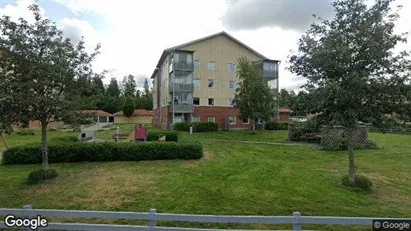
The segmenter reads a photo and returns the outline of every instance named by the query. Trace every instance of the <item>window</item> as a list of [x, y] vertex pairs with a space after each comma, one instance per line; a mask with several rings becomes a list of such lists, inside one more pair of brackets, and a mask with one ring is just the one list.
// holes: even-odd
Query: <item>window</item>
[[234, 81], [229, 81], [229, 85], [228, 88], [231, 89], [235, 89], [236, 87], [236, 82]]
[[234, 107], [234, 104], [233, 99], [228, 99], [228, 105], [232, 107], [233, 105]]
[[200, 99], [196, 97], [194, 98], [193, 99], [193, 105], [198, 105], [196, 106], [200, 105]]
[[208, 101], [208, 105], [210, 106], [214, 106], [214, 99], [213, 98], [209, 98]]
[[236, 117], [234, 116], [230, 116], [229, 119], [230, 124], [236, 124]]
[[208, 82], [208, 88], [215, 88], [215, 80], [209, 79]]
[[245, 119], [247, 120], [243, 119], [242, 122], [244, 124], [249, 124], [250, 120], [249, 122], [249, 119]]
[[208, 62], [208, 70], [216, 70], [216, 66], [215, 62]]
[[208, 118], [208, 122], [215, 122], [215, 116], [209, 116]]
[[192, 118], [192, 122], [200, 122], [200, 116], [193, 115]]
[[277, 71], [277, 65], [276, 63], [264, 62], [263, 65], [263, 70], [276, 71]]
[[271, 89], [277, 89], [277, 80], [279, 79], [276, 79], [268, 81], [268, 84]]
[[200, 68], [200, 61], [198, 60], [194, 60], [194, 70], [199, 70]]
[[193, 79], [194, 89], [199, 89], [200, 87], [200, 80], [199, 79], [195, 79], [194, 81]]
[[231, 72], [235, 72], [236, 70], [236, 65], [234, 64], [230, 64], [232, 63], [228, 64], [228, 71]]

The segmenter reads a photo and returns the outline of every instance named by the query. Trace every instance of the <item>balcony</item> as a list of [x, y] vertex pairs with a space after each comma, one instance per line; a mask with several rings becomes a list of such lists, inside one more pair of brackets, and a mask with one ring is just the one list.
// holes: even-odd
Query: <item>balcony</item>
[[169, 112], [172, 113], [193, 113], [194, 109], [194, 105], [192, 104], [170, 104], [169, 107]]
[[194, 84], [192, 83], [188, 84], [178, 83], [169, 83], [169, 90], [170, 94], [174, 89], [174, 92], [194, 92]]
[[278, 71], [270, 70], [262, 70], [261, 73], [261, 77], [266, 81], [268, 81], [273, 80], [278, 78]]
[[181, 71], [192, 72], [194, 71], [194, 63], [192, 62], [182, 61], [178, 61], [180, 62], [173, 62], [172, 65], [173, 63], [171, 70], [177, 71]]

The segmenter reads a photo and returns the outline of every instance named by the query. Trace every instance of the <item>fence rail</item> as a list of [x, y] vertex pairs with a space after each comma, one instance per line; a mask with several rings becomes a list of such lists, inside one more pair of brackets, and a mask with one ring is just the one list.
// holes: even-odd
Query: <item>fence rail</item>
[[[39, 229], [52, 230], [122, 230], [126, 231], [131, 230], [162, 230], [167, 231], [172, 230], [209, 231], [214, 229], [183, 228], [173, 227], [160, 227], [156, 226], [156, 221], [200, 222], [198, 223], [226, 223], [249, 224], [291, 224], [296, 231], [302, 230], [302, 224], [332, 225], [348, 225], [371, 226], [374, 219], [391, 220], [398, 220], [393, 218], [348, 217], [334, 217], [312, 216], [303, 216], [298, 212], [294, 212], [292, 216], [232, 216], [226, 215], [222, 216], [212, 215], [199, 215], [179, 214], [157, 213], [155, 209], [152, 209], [148, 212], [125, 212], [103, 211], [67, 210], [35, 209], [30, 205], [26, 205], [21, 209], [16, 209], [0, 208], [0, 216], [13, 215], [17, 217], [21, 217], [28, 218], [38, 216], [45, 218], [52, 217], [77, 218], [117, 219], [142, 220], [148, 221], [148, 226], [113, 225], [105, 224], [62, 223], [50, 223], [45, 227]], [[14, 228], [8, 227], [2, 221], [0, 228]], [[411, 222], [411, 219], [405, 219], [401, 218], [401, 220], [406, 220]]]

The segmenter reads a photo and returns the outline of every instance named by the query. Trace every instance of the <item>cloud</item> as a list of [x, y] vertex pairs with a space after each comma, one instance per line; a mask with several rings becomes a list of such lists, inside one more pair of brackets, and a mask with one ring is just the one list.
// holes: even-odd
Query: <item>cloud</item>
[[92, 52], [96, 45], [101, 42], [100, 33], [93, 28], [93, 27], [88, 21], [82, 20], [75, 18], [70, 19], [68, 18], [64, 18], [58, 22], [59, 26], [59, 27], [63, 32], [65, 36], [71, 40], [73, 44], [77, 44], [84, 36], [85, 45], [88, 52]]
[[312, 21], [312, 15], [315, 14], [323, 18], [327, 18], [333, 15], [333, 9], [331, 5], [332, 0], [289, 0], [255, 1], [237, 0], [233, 1], [231, 0], [228, 5], [228, 8], [224, 15], [221, 19], [224, 26], [233, 30], [253, 30], [265, 27], [280, 27], [285, 30], [305, 31], [309, 26]]

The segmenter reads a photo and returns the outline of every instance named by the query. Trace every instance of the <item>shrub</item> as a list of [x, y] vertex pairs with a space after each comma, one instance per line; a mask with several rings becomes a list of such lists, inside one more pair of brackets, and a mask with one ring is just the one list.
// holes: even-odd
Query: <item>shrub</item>
[[62, 137], [57, 137], [49, 140], [50, 143], [57, 142], [80, 142], [79, 137], [75, 136], [66, 136]]
[[23, 136], [27, 136], [31, 135], [29, 136], [35, 135], [35, 132], [33, 130], [27, 129], [22, 129], [16, 132], [16, 134]]
[[343, 185], [349, 187], [358, 188], [364, 190], [371, 190], [371, 188], [373, 185], [373, 184], [371, 180], [365, 176], [359, 175], [355, 175], [355, 180], [353, 184], [350, 184], [348, 175], [344, 175], [341, 180]]
[[[331, 140], [327, 142], [323, 142], [323, 143], [320, 148], [320, 149], [328, 151], [348, 150], [348, 140], [344, 138], [342, 138], [335, 140]], [[354, 150], [376, 149], [378, 149], [378, 146], [374, 140], [367, 140], [367, 141], [363, 143], [358, 143], [357, 141], [354, 145]]]
[[267, 123], [266, 124], [266, 130], [287, 130], [288, 128], [288, 122], [282, 122], [272, 121]]
[[194, 132], [211, 132], [218, 131], [218, 124], [213, 122], [184, 122], [180, 123], [177, 123], [174, 125], [174, 129], [178, 131], [182, 131], [189, 132], [189, 128], [192, 127]]
[[47, 130], [52, 132], [54, 131], [57, 131], [57, 128], [53, 127], [51, 127]]
[[[89, 162], [98, 161], [130, 161], [153, 160], [180, 159], [200, 159], [203, 155], [202, 147], [200, 143], [196, 142], [184, 142], [180, 143], [174, 142], [149, 142], [127, 143], [108, 142], [100, 143], [77, 143], [50, 143], [49, 148], [49, 163], [74, 162], [81, 162], [85, 161]], [[10, 148], [4, 152], [2, 160], [3, 164], [41, 164], [42, 154], [41, 144], [32, 144], [30, 145], [22, 146]]]
[[148, 141], [158, 141], [160, 133], [161, 134], [165, 136], [166, 136], [166, 141], [171, 141], [178, 142], [178, 133], [173, 131], [169, 132], [165, 131], [166, 132], [149, 132], [148, 137]]
[[28, 177], [28, 183], [31, 184], [37, 184], [43, 182], [43, 181], [56, 178], [58, 175], [56, 171], [57, 170], [51, 169], [45, 171], [42, 169], [38, 169], [40, 170], [36, 170], [30, 173]]

